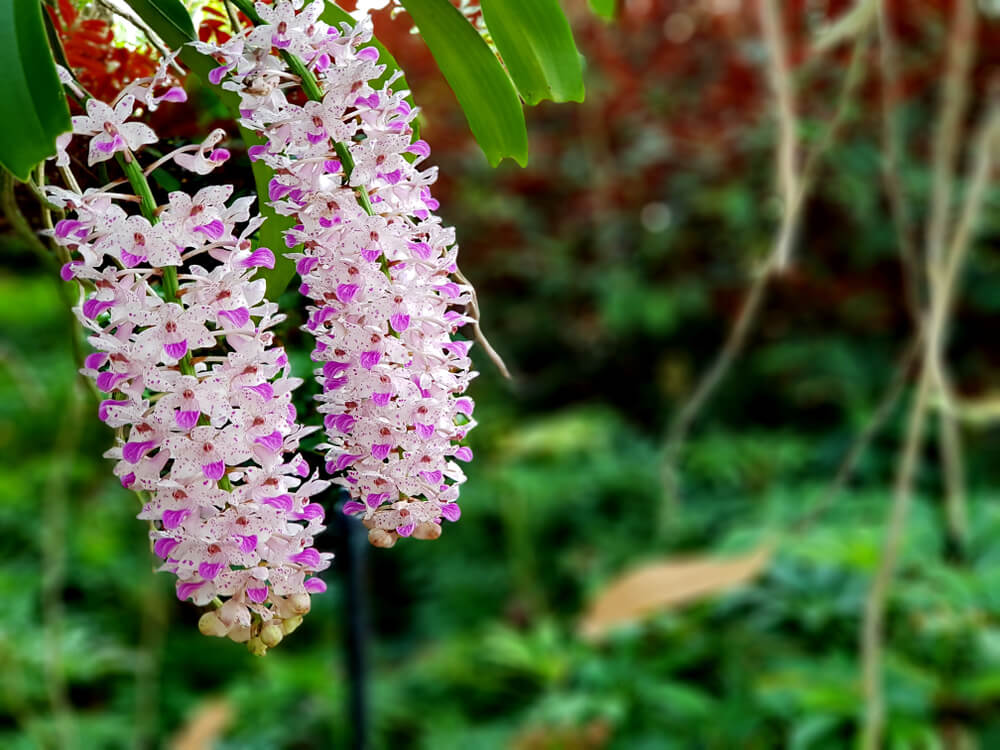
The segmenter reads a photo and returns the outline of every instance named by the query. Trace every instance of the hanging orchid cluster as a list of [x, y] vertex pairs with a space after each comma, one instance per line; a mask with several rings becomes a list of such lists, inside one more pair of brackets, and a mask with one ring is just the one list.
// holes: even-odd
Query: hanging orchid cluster
[[[384, 72], [371, 41], [370, 19], [336, 29], [318, 20], [324, 6], [320, 0], [299, 11], [297, 3], [281, 0], [272, 6], [257, 3], [258, 26], [222, 45], [195, 43], [195, 47], [220, 61], [210, 78], [240, 95], [241, 125], [262, 135], [265, 143], [251, 147], [250, 157], [265, 163], [275, 174], [268, 187], [273, 209], [297, 222], [284, 234], [301, 278], [300, 291], [311, 300], [306, 328], [315, 338], [316, 375], [323, 389], [319, 407], [328, 435], [326, 468], [351, 494], [345, 510], [362, 516], [373, 545], [390, 548], [400, 537], [439, 538], [442, 518], [457, 521], [459, 486], [466, 479], [457, 461], [470, 461], [473, 453], [461, 443], [472, 426], [473, 401], [463, 395], [472, 376], [467, 343], [450, 337], [471, 319], [462, 312], [471, 301], [471, 288], [457, 279], [455, 233], [433, 213], [438, 206], [430, 191], [437, 170], [417, 168], [430, 152], [426, 141], [414, 141], [411, 123], [417, 114], [407, 102], [407, 91], [393, 91], [394, 78], [377, 83]], [[309, 81], [310, 100], [300, 105], [288, 97], [292, 72], [287, 60]]]
[[[312, 357], [322, 389], [318, 406], [327, 434], [323, 480], [298, 451], [301, 438], [320, 428], [301, 425], [290, 396], [299, 383], [273, 329], [286, 318], [266, 296], [259, 268], [274, 268], [275, 255], [251, 239], [265, 220], [251, 212], [254, 197], [233, 198], [233, 185], [213, 185], [193, 193], [174, 191], [158, 206], [145, 176], [167, 163], [206, 176], [230, 157], [217, 130], [202, 143], [183, 147], [142, 168], [137, 154], [158, 141], [153, 129], [133, 119], [139, 110], [186, 99], [163, 61], [154, 76], [130, 84], [110, 104], [88, 96], [65, 70], [59, 76], [86, 110], [58, 142], [57, 162], [68, 185], [47, 188], [47, 198], [67, 213], [49, 233], [67, 258], [61, 277], [79, 284], [81, 297], [74, 311], [94, 347], [82, 370], [104, 395], [98, 417], [117, 431], [116, 445], [107, 453], [123, 486], [139, 492], [160, 569], [175, 574], [177, 597], [209, 608], [199, 621], [202, 633], [239, 640], [261, 654], [296, 627], [325, 583], [315, 575], [329, 566], [332, 555], [314, 549], [314, 536], [324, 528], [324, 507], [313, 499], [332, 482], [347, 488], [346, 513], [361, 515], [374, 545], [388, 547], [401, 537], [440, 537], [442, 519], [457, 521], [459, 485], [466, 479], [457, 462], [473, 458], [462, 442], [472, 425], [472, 400], [463, 395], [472, 376], [467, 342], [451, 339], [467, 318], [472, 289], [458, 275], [453, 230], [437, 219], [430, 189], [437, 172], [417, 167], [430, 153], [425, 141], [413, 141], [413, 110], [392, 82], [375, 83], [382, 74], [368, 21], [336, 29], [319, 21], [323, 0], [301, 9], [301, 3], [280, 0], [273, 5], [256, 4], [257, 25], [239, 32], [221, 46], [193, 43], [221, 62], [209, 78], [240, 95], [242, 124], [265, 138], [249, 155], [274, 171], [269, 191], [273, 209], [296, 220], [284, 236], [309, 301], [306, 330], [316, 338]], [[76, 138], [87, 138], [89, 165], [116, 160], [128, 179], [81, 191], [71, 170], [67, 147]], [[312, 97], [303, 104], [293, 103], [300, 86]]]

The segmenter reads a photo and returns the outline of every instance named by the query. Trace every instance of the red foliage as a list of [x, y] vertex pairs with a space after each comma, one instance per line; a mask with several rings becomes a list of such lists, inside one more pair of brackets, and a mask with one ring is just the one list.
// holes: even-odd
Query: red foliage
[[69, 65], [85, 89], [98, 98], [107, 101], [112, 100], [130, 81], [152, 75], [156, 69], [156, 63], [148, 49], [130, 49], [115, 45], [113, 31], [108, 23], [100, 19], [83, 19], [69, 0], [58, 0], [58, 10], [50, 6], [45, 6], [56, 28], [63, 45]]

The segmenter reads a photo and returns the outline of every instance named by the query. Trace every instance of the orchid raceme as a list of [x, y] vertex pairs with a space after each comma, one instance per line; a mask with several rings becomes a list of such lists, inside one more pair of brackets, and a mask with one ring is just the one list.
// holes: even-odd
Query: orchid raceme
[[[184, 93], [174, 86], [158, 98], [153, 91], [166, 83], [162, 71], [144, 86], [131, 85], [113, 103], [86, 100], [86, 115], [74, 118], [72, 138], [87, 138], [91, 164], [118, 156], [139, 196], [108, 187], [81, 191], [71, 178], [70, 188], [48, 187], [48, 199], [68, 212], [50, 234], [71, 256], [61, 275], [80, 284], [81, 298], [74, 311], [94, 347], [82, 370], [106, 396], [99, 406], [99, 417], [118, 432], [117, 444], [107, 453], [123, 486], [139, 491], [145, 502], [138, 518], [150, 521], [152, 550], [163, 561], [160, 569], [175, 574], [177, 597], [202, 606], [215, 605], [199, 623], [204, 633], [247, 642], [259, 654], [295, 628], [310, 605], [310, 596], [327, 588], [315, 574], [329, 566], [332, 555], [314, 549], [313, 536], [323, 529], [324, 509], [311, 498], [330, 484], [314, 475], [298, 451], [299, 440], [314, 429], [300, 425], [290, 395], [301, 381], [291, 376], [288, 358], [272, 332], [284, 317], [264, 296], [265, 283], [255, 272], [275, 265], [271, 250], [252, 247], [249, 238], [263, 220], [251, 214], [252, 197], [232, 199], [232, 185], [208, 186], [194, 193], [171, 192], [165, 205], [151, 209], [151, 194], [137, 162], [136, 150], [157, 140], [150, 127], [132, 121], [137, 101], [153, 107], [158, 99], [179, 100]], [[228, 158], [215, 133], [202, 145], [180, 148], [164, 159], [203, 175]]]
[[[464, 310], [473, 297], [471, 287], [458, 281], [454, 230], [440, 222], [430, 189], [437, 169], [418, 169], [431, 152], [424, 141], [413, 142], [412, 120], [417, 116], [391, 79], [375, 88], [383, 69], [371, 41], [371, 20], [366, 16], [355, 26], [331, 27], [319, 20], [324, 5], [279, 0], [272, 5], [238, 3], [257, 23], [221, 45], [193, 43], [219, 62], [210, 79], [240, 96], [241, 125], [262, 135], [266, 143], [250, 148], [250, 158], [263, 161], [275, 173], [268, 189], [273, 209], [298, 221], [285, 235], [301, 278], [300, 292], [311, 300], [306, 330], [316, 338], [313, 356], [323, 391], [319, 399], [327, 434], [326, 470], [351, 493], [344, 512], [362, 515], [373, 545], [389, 547], [401, 536], [432, 539], [441, 535], [441, 519], [458, 520], [459, 487], [466, 479], [457, 461], [472, 460], [471, 450], [461, 444], [472, 427], [473, 400], [463, 395], [474, 374], [467, 352], [472, 343], [451, 338], [470, 319]], [[300, 106], [290, 93], [301, 83], [311, 99]]]

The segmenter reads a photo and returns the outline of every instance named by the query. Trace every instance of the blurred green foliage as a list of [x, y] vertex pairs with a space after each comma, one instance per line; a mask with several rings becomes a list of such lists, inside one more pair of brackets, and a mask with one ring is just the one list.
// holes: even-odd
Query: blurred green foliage
[[[437, 541], [367, 551], [373, 748], [488, 749], [842, 748], [850, 746], [861, 710], [858, 645], [862, 606], [880, 551], [901, 419], [898, 407], [862, 459], [855, 478], [825, 513], [801, 527], [795, 525], [823, 495], [844, 454], [887, 388], [911, 327], [903, 304], [894, 237], [878, 187], [878, 129], [859, 111], [831, 155], [803, 229], [796, 271], [776, 285], [749, 348], [703, 416], [683, 454], [683, 504], [668, 539], [657, 542], [654, 527], [662, 498], [659, 464], [663, 427], [721, 343], [754, 266], [769, 250], [776, 217], [769, 196], [773, 127], [749, 116], [727, 147], [686, 151], [680, 137], [658, 128], [692, 93], [650, 85], [624, 107], [613, 72], [595, 62], [588, 71], [588, 101], [575, 112], [543, 105], [533, 126], [532, 167], [491, 172], [468, 143], [440, 150], [442, 212], [459, 229], [464, 270], [478, 286], [487, 330], [518, 376], [506, 384], [477, 349], [475, 457], [463, 494], [463, 518]], [[237, 645], [198, 635], [196, 609], [176, 602], [168, 575], [155, 575], [136, 498], [119, 487], [102, 455], [112, 436], [94, 417], [95, 400], [74, 378], [70, 320], [53, 275], [14, 236], [5, 235], [0, 283], [0, 456], [0, 747], [164, 748], [210, 699], [224, 698], [233, 714], [213, 746], [224, 750], [347, 747], [352, 730], [343, 647], [346, 617], [337, 562], [303, 627], [261, 660]], [[995, 500], [998, 451], [994, 430], [967, 429], [971, 535], [961, 550], [946, 538], [936, 446], [928, 439], [887, 623], [887, 738], [892, 748], [951, 748], [964, 736], [987, 748], [1000, 745], [1000, 510]], [[623, 569], [647, 559], [676, 555], [742, 553], [773, 537], [779, 541], [773, 562], [754, 584], [623, 628], [601, 642], [583, 641], [576, 628], [589, 600]], [[1000, 291], [994, 247], [1000, 234], [1000, 212], [991, 211], [972, 255], [951, 352], [961, 386], [975, 393], [996, 384], [993, 335]], [[429, 88], [419, 100], [428, 111], [424, 133], [436, 145], [457, 130]], [[283, 333], [299, 375], [308, 371], [294, 292], [281, 300], [292, 315]], [[912, 163], [903, 176], [915, 199], [927, 196], [927, 170]], [[906, 111], [908, 133], [918, 133], [929, 104], [921, 100]], [[646, 36], [627, 27], [633, 51], [639, 66]], [[599, 39], [584, 34], [585, 54], [596, 60]]]

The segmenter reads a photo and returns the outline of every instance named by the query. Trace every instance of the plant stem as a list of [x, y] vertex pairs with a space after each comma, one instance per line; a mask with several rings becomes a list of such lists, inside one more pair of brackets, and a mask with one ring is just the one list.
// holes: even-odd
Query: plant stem
[[[159, 220], [156, 213], [158, 206], [153, 196], [152, 191], [146, 176], [138, 162], [130, 151], [125, 151], [124, 154], [118, 155], [117, 159], [130, 184], [140, 199], [140, 209], [143, 216], [152, 224], [156, 224]], [[169, 302], [179, 302], [177, 271], [175, 266], [166, 266], [161, 269], [164, 295]], [[179, 364], [181, 372], [186, 375], [194, 375], [195, 373], [191, 358], [190, 351], [183, 356]]]
[[[322, 101], [323, 93], [315, 76], [301, 59], [283, 50], [279, 53], [293, 73], [300, 78], [301, 85], [308, 98], [314, 101]], [[340, 159], [345, 175], [345, 181], [349, 178], [354, 168], [355, 164], [349, 150], [345, 144], [333, 141], [334, 149]], [[264, 23], [250, 0], [229, 0], [256, 26]], [[367, 192], [363, 186], [357, 186], [355, 192], [359, 202], [369, 216], [375, 215]]]

